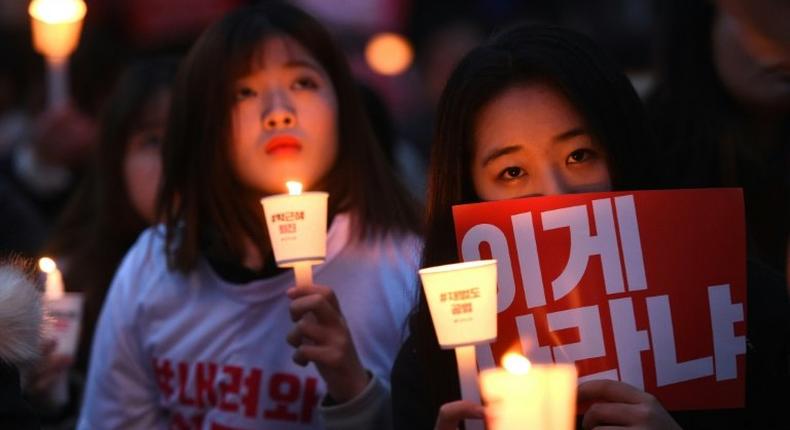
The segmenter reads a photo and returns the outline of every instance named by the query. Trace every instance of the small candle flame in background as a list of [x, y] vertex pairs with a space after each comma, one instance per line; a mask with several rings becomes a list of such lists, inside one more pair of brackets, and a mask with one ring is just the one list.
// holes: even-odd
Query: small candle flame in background
[[295, 181], [286, 181], [286, 186], [288, 190], [288, 194], [291, 195], [301, 195], [303, 186], [301, 182]]
[[64, 289], [62, 275], [57, 266], [54, 260], [48, 257], [44, 257], [39, 260], [39, 267], [46, 275], [46, 281], [45, 296], [47, 299], [54, 300], [61, 298], [64, 294]]
[[527, 358], [520, 354], [512, 352], [509, 352], [504, 355], [502, 359], [502, 367], [508, 371], [514, 374], [524, 374], [528, 373], [531, 367], [531, 362]]
[[54, 24], [78, 21], [84, 18], [87, 10], [86, 4], [81, 0], [33, 0], [30, 4], [28, 11], [31, 16], [39, 20], [50, 24]]
[[39, 260], [39, 266], [40, 270], [47, 274], [51, 273], [52, 272], [57, 269], [56, 264], [51, 258], [47, 257], [44, 257]]

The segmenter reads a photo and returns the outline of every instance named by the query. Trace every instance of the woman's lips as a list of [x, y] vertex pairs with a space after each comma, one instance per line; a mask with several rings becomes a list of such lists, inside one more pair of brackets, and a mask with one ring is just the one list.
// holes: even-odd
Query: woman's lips
[[295, 154], [301, 151], [302, 146], [296, 138], [291, 136], [276, 136], [268, 141], [265, 146], [265, 151], [267, 155], [286, 155]]

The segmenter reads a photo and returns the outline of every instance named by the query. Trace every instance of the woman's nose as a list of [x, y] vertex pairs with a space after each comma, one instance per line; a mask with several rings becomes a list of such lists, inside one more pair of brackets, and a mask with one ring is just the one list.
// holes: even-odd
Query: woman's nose
[[562, 173], [556, 170], [551, 168], [543, 171], [537, 181], [535, 193], [541, 195], [548, 196], [566, 194], [572, 192], [572, 191], [563, 177]]
[[296, 126], [296, 116], [294, 110], [285, 98], [280, 95], [273, 95], [269, 101], [267, 109], [264, 112], [262, 120], [264, 129], [269, 130], [275, 130], [285, 128], [290, 128]]
[[273, 130], [285, 128], [290, 128], [294, 126], [296, 122], [295, 114], [287, 109], [276, 109], [268, 113], [263, 120], [264, 128], [267, 130]]

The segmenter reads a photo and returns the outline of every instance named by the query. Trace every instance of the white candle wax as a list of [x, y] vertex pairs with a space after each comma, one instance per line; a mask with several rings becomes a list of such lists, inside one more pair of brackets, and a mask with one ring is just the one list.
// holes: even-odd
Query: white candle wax
[[577, 374], [575, 366], [568, 364], [536, 365], [517, 372], [501, 368], [483, 370], [480, 375], [481, 394], [486, 403], [486, 418], [488, 430], [511, 430], [532, 429], [573, 430], [575, 422]]
[[[456, 360], [462, 399], [478, 404], [481, 403], [480, 395], [477, 384], [478, 375], [477, 371], [476, 352], [474, 344], [466, 346], [460, 346], [455, 348]], [[466, 419], [465, 424], [465, 430], [484, 430], [483, 422], [480, 420]]]

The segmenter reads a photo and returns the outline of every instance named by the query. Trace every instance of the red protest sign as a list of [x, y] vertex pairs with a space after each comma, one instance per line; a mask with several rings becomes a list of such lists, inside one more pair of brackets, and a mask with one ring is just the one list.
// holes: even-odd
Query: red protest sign
[[498, 259], [498, 337], [488, 353], [479, 354], [481, 366], [491, 365], [506, 352], [515, 349], [537, 362], [575, 362], [581, 380], [600, 378], [620, 380], [653, 393], [668, 410], [733, 408], [744, 407], [746, 331], [746, 286], [744, 214], [742, 192], [737, 189], [715, 189], [578, 194], [461, 205], [452, 208], [461, 260]]

